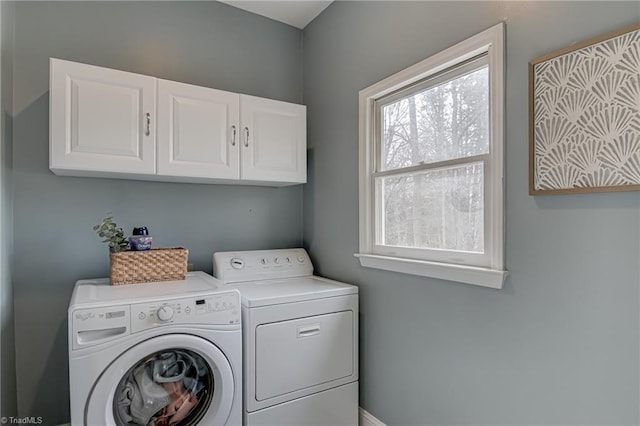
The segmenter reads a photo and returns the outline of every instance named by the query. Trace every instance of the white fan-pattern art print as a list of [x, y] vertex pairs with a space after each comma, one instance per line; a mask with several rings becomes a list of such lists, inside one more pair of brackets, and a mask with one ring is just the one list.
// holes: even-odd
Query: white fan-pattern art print
[[592, 191], [611, 190], [640, 189], [640, 107], [640, 30], [636, 29], [618, 36], [573, 51], [539, 63], [532, 62], [533, 118], [532, 150], [534, 171], [532, 175], [534, 193], [553, 192], [584, 192], [587, 187]]

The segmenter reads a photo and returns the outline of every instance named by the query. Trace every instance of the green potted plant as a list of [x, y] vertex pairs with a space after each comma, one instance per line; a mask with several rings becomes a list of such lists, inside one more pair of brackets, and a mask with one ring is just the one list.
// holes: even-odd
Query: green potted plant
[[113, 219], [113, 215], [109, 212], [103, 219], [102, 222], [94, 226], [93, 229], [100, 237], [104, 238], [103, 242], [108, 243], [109, 249], [111, 253], [116, 253], [127, 250], [129, 246], [129, 243], [127, 239], [124, 235], [123, 229], [117, 226]]

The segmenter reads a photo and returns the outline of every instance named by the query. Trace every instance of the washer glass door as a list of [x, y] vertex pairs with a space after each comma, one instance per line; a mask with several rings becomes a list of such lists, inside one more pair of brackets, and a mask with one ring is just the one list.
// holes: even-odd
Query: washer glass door
[[232, 371], [228, 360], [216, 346], [204, 339], [189, 335], [165, 335], [146, 340], [131, 348], [115, 360], [98, 379], [87, 404], [86, 424], [103, 424], [151, 426], [224, 424], [229, 415], [233, 399], [234, 388]]

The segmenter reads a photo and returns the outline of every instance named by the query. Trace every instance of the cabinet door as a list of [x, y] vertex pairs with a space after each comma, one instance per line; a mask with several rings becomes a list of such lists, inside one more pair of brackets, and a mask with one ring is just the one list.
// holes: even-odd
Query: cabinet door
[[158, 175], [197, 178], [239, 179], [239, 95], [228, 92], [165, 80], [158, 80]]
[[156, 78], [94, 66], [55, 59], [51, 59], [50, 66], [50, 169], [56, 173], [61, 174], [99, 176], [113, 173], [120, 174], [155, 174], [155, 92]]
[[291, 183], [306, 183], [306, 106], [243, 95], [241, 95], [242, 148], [241, 159], [241, 179], [246, 180]]

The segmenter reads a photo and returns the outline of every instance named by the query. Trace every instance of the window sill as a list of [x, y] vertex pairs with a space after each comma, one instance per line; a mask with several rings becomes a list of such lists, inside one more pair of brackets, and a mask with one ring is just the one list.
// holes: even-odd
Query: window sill
[[420, 260], [401, 258], [386, 256], [356, 253], [354, 256], [358, 258], [362, 266], [379, 269], [403, 273], [447, 280], [497, 289], [501, 289], [509, 271], [453, 264], [432, 262]]

